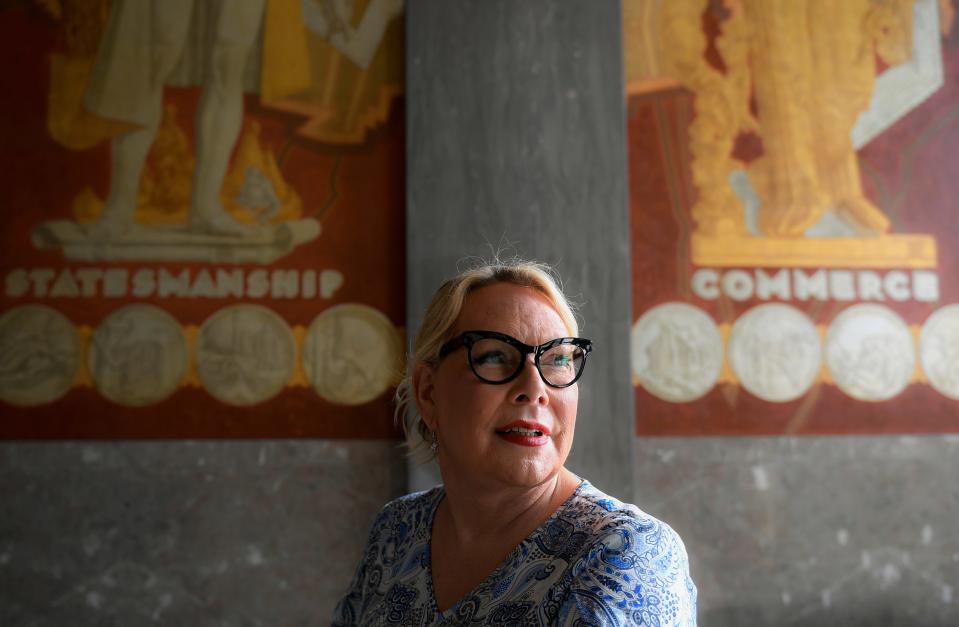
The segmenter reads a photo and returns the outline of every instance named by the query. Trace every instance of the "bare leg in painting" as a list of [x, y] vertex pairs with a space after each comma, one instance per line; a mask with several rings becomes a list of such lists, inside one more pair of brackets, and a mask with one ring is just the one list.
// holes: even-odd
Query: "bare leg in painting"
[[[239, 3], [220, 0], [203, 0], [209, 13], [209, 35], [213, 40], [203, 64], [202, 94], [196, 120], [196, 158], [188, 223], [190, 231], [226, 235], [243, 235], [251, 228], [235, 221], [222, 207], [219, 196], [231, 155], [242, 127], [244, 72], [262, 22], [265, 0], [245, 0]], [[142, 19], [150, 19], [151, 52], [150, 67], [142, 68], [150, 77], [146, 101], [150, 104], [142, 127], [115, 138], [111, 146], [111, 186], [104, 209], [91, 231], [95, 236], [109, 238], [123, 233], [133, 224], [140, 181], [147, 156], [155, 139], [162, 115], [163, 91], [183, 52], [194, 11], [194, 0], [156, 0], [135, 7], [149, 14]]]
[[133, 223], [139, 185], [145, 161], [155, 137], [161, 119], [163, 90], [166, 81], [175, 68], [183, 49], [192, 11], [193, 0], [165, 0], [153, 3], [144, 9], [151, 12], [152, 66], [142, 70], [150, 75], [148, 99], [150, 103], [147, 123], [141, 128], [122, 134], [111, 141], [111, 171], [110, 190], [103, 210], [91, 231], [96, 236], [109, 238], [126, 231]]
[[243, 80], [246, 64], [256, 40], [262, 22], [265, 0], [245, 0], [239, 4], [219, 0], [210, 10], [215, 12], [212, 20], [215, 29], [213, 46], [205, 67], [203, 90], [196, 121], [197, 166], [194, 173], [190, 215], [190, 227], [193, 231], [230, 235], [242, 235], [252, 228], [238, 223], [223, 209], [219, 196], [231, 155], [242, 127], [244, 105], [243, 100]]

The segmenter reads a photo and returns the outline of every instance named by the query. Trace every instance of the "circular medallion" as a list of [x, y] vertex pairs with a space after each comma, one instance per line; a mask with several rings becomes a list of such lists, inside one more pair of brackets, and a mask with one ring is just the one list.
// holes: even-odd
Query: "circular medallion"
[[722, 340], [712, 318], [698, 307], [679, 302], [671, 302], [659, 305], [645, 312], [633, 326], [631, 334], [631, 356], [633, 373], [645, 390], [661, 399], [672, 402], [687, 402], [695, 400], [707, 393], [716, 384], [722, 367], [723, 351]]
[[959, 304], [953, 304], [942, 308], [933, 313], [925, 322], [920, 333], [919, 346], [920, 361], [924, 372], [933, 388], [948, 398], [959, 400]]
[[30, 406], [50, 403], [65, 394], [73, 384], [80, 364], [80, 346], [75, 326], [61, 313], [47, 306], [35, 305], [23, 305], [9, 310], [0, 317], [0, 399], [15, 405]]
[[269, 399], [281, 391], [290, 380], [295, 366], [296, 342], [291, 330], [283, 319], [273, 311], [263, 306], [250, 304], [237, 304], [220, 309], [204, 322], [198, 333], [196, 351], [197, 373], [205, 389], [218, 400], [233, 405], [252, 405]]
[[843, 392], [856, 399], [868, 401], [883, 401], [896, 396], [907, 386], [915, 367], [915, 348], [909, 328], [897, 314], [885, 306], [877, 304], [856, 304], [842, 311], [831, 323], [826, 338], [825, 349], [827, 365], [834, 381]]
[[782, 303], [766, 303], [751, 308], [738, 318], [731, 329], [728, 347], [730, 365], [743, 388], [758, 398], [771, 402], [789, 402], [805, 394], [816, 380], [821, 369], [822, 357], [820, 337], [814, 324], [807, 315], [793, 307]]
[[368, 306], [359, 304], [341, 304], [325, 310], [312, 321], [306, 336], [303, 352], [304, 371], [318, 395], [330, 402], [345, 405], [356, 405], [372, 401], [397, 382], [402, 375], [403, 341], [396, 328], [384, 314]]
[[178, 388], [186, 371], [188, 360], [188, 349], [180, 324], [170, 314], [158, 307], [146, 304], [131, 304], [123, 307], [109, 314], [99, 325], [93, 335], [88, 360], [91, 376], [99, 392], [112, 401], [125, 406], [141, 406], [156, 403], [166, 398]]

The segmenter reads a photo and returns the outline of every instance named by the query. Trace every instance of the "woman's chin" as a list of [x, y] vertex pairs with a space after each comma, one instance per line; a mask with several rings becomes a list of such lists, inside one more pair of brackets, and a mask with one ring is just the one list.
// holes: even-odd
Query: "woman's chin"
[[533, 458], [524, 460], [518, 464], [513, 464], [504, 469], [504, 478], [508, 484], [518, 487], [534, 487], [540, 485], [554, 477], [562, 469], [553, 456], [544, 456], [540, 458]]

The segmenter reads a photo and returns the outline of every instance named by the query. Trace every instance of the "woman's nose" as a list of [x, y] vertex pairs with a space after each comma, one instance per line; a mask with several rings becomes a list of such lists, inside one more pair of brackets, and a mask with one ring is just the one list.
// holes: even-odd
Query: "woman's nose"
[[519, 403], [532, 403], [547, 406], [549, 400], [547, 387], [535, 364], [534, 357], [531, 353], [527, 357], [522, 370], [514, 383], [512, 394], [513, 401]]

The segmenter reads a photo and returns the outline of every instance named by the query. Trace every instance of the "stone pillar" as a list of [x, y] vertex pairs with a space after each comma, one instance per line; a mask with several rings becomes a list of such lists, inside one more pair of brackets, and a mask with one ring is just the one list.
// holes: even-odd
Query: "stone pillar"
[[[594, 348], [581, 389], [575, 441], [568, 467], [599, 487], [628, 500], [632, 494], [633, 398], [629, 360], [630, 298], [629, 225], [620, 3], [613, 0], [410, 0], [407, 5], [407, 275], [408, 329], [415, 331], [433, 290], [465, 260], [501, 251], [553, 264], [563, 280], [566, 293], [581, 304], [582, 335], [593, 340]], [[437, 481], [434, 468], [411, 469], [411, 487], [420, 489]]]

